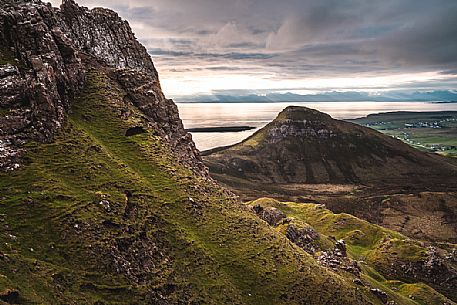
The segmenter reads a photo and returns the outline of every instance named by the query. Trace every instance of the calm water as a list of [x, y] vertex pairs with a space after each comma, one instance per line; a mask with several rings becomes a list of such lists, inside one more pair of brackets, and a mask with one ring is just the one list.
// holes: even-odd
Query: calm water
[[279, 112], [289, 105], [304, 106], [325, 112], [338, 119], [347, 119], [360, 117], [375, 113], [393, 111], [439, 111], [452, 110], [457, 111], [457, 103], [443, 103], [405, 102], [320, 102], [298, 102], [293, 103], [178, 103], [179, 112], [186, 128], [205, 127], [246, 125], [257, 127], [257, 129], [243, 132], [215, 133], [195, 133], [192, 135], [198, 149], [204, 150], [220, 146], [224, 146], [234, 144], [239, 142], [251, 135], [259, 128], [264, 126], [276, 117]]

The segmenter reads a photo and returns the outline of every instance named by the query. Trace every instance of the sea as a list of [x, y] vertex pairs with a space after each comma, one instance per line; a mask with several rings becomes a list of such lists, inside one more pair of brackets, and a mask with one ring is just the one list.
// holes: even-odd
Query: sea
[[396, 111], [457, 111], [457, 103], [421, 102], [358, 102], [302, 102], [252, 103], [177, 103], [181, 118], [185, 128], [223, 127], [230, 126], [252, 126], [256, 129], [239, 132], [193, 133], [192, 136], [197, 148], [202, 151], [217, 147], [231, 145], [240, 142], [273, 120], [278, 114], [282, 110], [288, 106], [303, 106], [319, 110], [328, 114], [337, 119], [350, 119], [362, 117], [376, 113]]

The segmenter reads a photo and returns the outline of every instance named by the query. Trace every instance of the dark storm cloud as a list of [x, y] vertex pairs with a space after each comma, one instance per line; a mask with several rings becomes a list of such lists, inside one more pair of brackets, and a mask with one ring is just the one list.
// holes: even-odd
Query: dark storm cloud
[[191, 56], [196, 59], [197, 58], [207, 59], [214, 58], [219, 58], [239, 60], [252, 59], [267, 59], [275, 57], [275, 54], [253, 53], [242, 53], [238, 52], [222, 53], [200, 53], [185, 51], [176, 51], [157, 48], [147, 50], [150, 55], [157, 56], [167, 55], [170, 56], [177, 56], [186, 57]]
[[457, 69], [452, 69], [454, 70], [446, 70], [441, 72], [441, 74], [446, 75], [457, 75]]
[[160, 56], [164, 55], [173, 56], [188, 56], [193, 55], [193, 52], [177, 51], [165, 49], [155, 48], [148, 50], [148, 53], [154, 56]]
[[209, 64], [208, 69], [201, 70], [217, 71], [216, 66], [242, 70], [247, 61], [251, 62], [244, 73], [260, 70], [284, 78], [296, 79], [308, 76], [328, 78], [361, 76], [365, 77], [404, 73], [435, 72], [442, 75], [453, 75], [457, 69], [457, 0], [386, 0], [380, 1], [358, 0], [231, 0], [127, 0], [122, 2], [111, 0], [78, 0], [81, 5], [110, 7], [119, 11], [120, 15], [129, 20], [137, 35], [150, 51], [153, 57], [160, 57], [160, 63], [164, 64], [164, 55], [174, 67], [163, 67], [180, 71], [188, 69], [193, 71]]

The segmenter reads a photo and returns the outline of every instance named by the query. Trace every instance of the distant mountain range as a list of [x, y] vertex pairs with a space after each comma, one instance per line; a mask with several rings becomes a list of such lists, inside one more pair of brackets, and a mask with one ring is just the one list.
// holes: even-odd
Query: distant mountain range
[[387, 102], [404, 101], [444, 102], [457, 102], [457, 90], [441, 90], [439, 91], [419, 91], [415, 92], [395, 91], [384, 92], [375, 94], [366, 92], [350, 91], [342, 92], [334, 91], [303, 95], [292, 93], [271, 93], [264, 95], [253, 94], [245, 95], [218, 94], [210, 95], [186, 96], [175, 97], [176, 102], [222, 102], [226, 103], [230, 102], [234, 103], [247, 102], [310, 102], [365, 101]]

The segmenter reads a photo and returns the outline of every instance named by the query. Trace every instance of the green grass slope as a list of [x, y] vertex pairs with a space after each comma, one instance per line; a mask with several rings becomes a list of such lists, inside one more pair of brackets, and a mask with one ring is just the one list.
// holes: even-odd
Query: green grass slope
[[[320, 248], [324, 250], [328, 248], [328, 240], [343, 239], [346, 243], [349, 257], [359, 262], [362, 270], [361, 278], [372, 287], [380, 289], [387, 293], [391, 299], [400, 304], [454, 304], [453, 302], [429, 286], [421, 282], [427, 280], [426, 276], [422, 278], [404, 277], [398, 276], [393, 270], [399, 269], [402, 264], [419, 262], [426, 258], [427, 249], [421, 242], [413, 240], [401, 234], [370, 223], [348, 214], [335, 214], [319, 205], [288, 202], [281, 202], [268, 198], [262, 198], [246, 203], [251, 206], [272, 207], [278, 209], [295, 222], [299, 221], [307, 224], [314, 228], [321, 236], [316, 243], [320, 243]], [[446, 293], [455, 298], [455, 290], [443, 289]], [[447, 244], [441, 244], [442, 247], [455, 248], [457, 245]], [[279, 232], [284, 231], [282, 225], [275, 227]]]
[[149, 128], [147, 133], [126, 137], [124, 132], [130, 127], [147, 124], [139, 110], [123, 101], [124, 92], [105, 73], [93, 70], [88, 75], [87, 86], [73, 105], [72, 113], [52, 144], [28, 144], [27, 165], [14, 172], [0, 173], [0, 302], [27, 304], [156, 304], [178, 303], [211, 304], [379, 304], [378, 300], [366, 289], [355, 286], [350, 280], [318, 265], [312, 257], [288, 241], [283, 235], [269, 227], [236, 202], [217, 186], [195, 175], [175, 160], [166, 145]]

